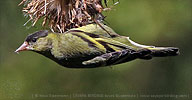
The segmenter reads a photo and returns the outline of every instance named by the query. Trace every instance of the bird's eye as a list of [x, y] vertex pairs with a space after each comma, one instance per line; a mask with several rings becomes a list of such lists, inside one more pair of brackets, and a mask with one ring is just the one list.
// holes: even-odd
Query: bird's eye
[[37, 38], [33, 38], [32, 41], [32, 42], [36, 42], [37, 40]]

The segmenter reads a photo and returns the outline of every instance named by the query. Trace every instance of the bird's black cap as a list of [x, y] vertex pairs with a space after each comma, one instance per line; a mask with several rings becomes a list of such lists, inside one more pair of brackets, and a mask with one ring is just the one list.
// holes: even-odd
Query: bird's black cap
[[37, 32], [36, 32], [27, 36], [28, 37], [24, 40], [27, 42], [34, 42], [39, 38], [44, 37], [48, 35], [48, 30], [42, 30]]

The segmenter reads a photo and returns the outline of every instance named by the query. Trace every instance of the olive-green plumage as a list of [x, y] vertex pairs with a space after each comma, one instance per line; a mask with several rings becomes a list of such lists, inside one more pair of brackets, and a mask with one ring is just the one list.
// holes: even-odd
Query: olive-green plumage
[[[73, 68], [91, 68], [111, 65], [118, 64], [133, 60], [137, 58], [144, 59], [151, 59], [152, 57], [156, 57], [173, 56], [178, 55], [178, 48], [170, 47], [158, 47], [141, 45], [134, 42], [127, 37], [125, 36], [121, 36], [117, 34], [109, 27], [105, 25], [101, 24], [102, 28], [96, 24], [90, 24], [79, 28], [75, 28], [68, 31], [63, 34], [56, 33], [52, 33], [47, 31], [40, 31], [33, 34], [29, 35], [25, 41], [27, 44], [27, 50], [31, 50], [41, 54], [53, 60], [59, 64], [66, 67]], [[16, 50], [19, 51], [21, 50]]]

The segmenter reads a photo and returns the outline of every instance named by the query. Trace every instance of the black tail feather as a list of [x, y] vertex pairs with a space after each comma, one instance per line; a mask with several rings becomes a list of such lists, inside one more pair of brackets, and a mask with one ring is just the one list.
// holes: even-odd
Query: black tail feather
[[179, 49], [175, 47], [159, 48], [159, 50], [157, 46], [157, 50], [152, 50], [151, 55], [155, 57], [161, 57], [170, 56], [174, 56], [179, 55]]
[[[157, 47], [153, 48], [149, 48], [147, 49], [151, 51], [151, 53], [145, 54], [146, 53], [140, 54], [139, 58], [142, 59], [149, 60], [153, 58], [154, 57], [162, 57], [171, 56], [175, 56], [179, 55], [179, 49], [175, 47]], [[145, 49], [141, 49], [140, 52], [146, 52], [146, 50]]]

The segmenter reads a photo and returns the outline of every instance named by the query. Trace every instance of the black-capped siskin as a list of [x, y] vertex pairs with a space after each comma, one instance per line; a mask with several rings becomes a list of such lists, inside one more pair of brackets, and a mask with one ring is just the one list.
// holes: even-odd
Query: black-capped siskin
[[[100, 27], [96, 24], [91, 24], [78, 28], [74, 28], [62, 34], [60, 33], [53, 33], [46, 30], [41, 31], [28, 35], [24, 42], [15, 52], [26, 51], [33, 51], [43, 55], [47, 57], [61, 65], [65, 67], [72, 68], [92, 68], [112, 65], [119, 64], [133, 60], [138, 58], [147, 60], [153, 58], [151, 57], [156, 57], [175, 56], [179, 54], [179, 49], [174, 47], [159, 47], [142, 45], [134, 42], [127, 37], [125, 36], [121, 36], [117, 34], [109, 27], [105, 25], [101, 24], [102, 28]], [[102, 29], [104, 28], [105, 30]]]

